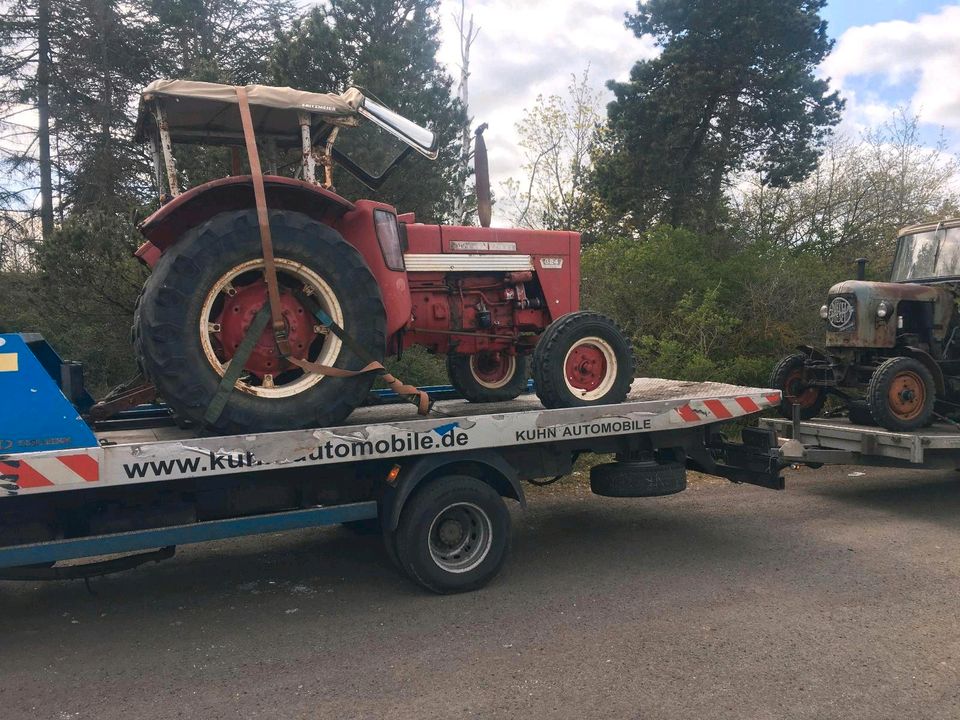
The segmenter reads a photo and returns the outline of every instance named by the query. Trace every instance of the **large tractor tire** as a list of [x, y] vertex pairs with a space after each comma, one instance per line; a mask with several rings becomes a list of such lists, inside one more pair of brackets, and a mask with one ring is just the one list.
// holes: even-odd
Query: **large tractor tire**
[[[306, 373], [280, 356], [270, 326], [259, 337], [218, 419], [205, 423], [205, 416], [229, 364], [257, 313], [267, 302], [259, 229], [255, 211], [224, 212], [188, 232], [160, 258], [146, 284], [135, 315], [134, 342], [138, 363], [176, 414], [218, 433], [262, 432], [333, 425], [345, 419], [366, 397], [374, 380], [373, 373], [344, 379]], [[377, 284], [360, 254], [333, 229], [294, 212], [271, 211], [270, 222], [282, 307], [294, 356], [353, 371], [366, 364], [315, 319], [299, 297], [309, 296], [375, 360], [382, 360], [385, 349], [385, 312]]]
[[880, 426], [893, 431], [912, 431], [930, 424], [933, 418], [936, 389], [932, 374], [920, 361], [909, 357], [895, 357], [885, 361], [875, 370], [869, 381], [866, 398], [872, 416]]
[[524, 391], [527, 385], [527, 357], [522, 355], [510, 355], [504, 352], [482, 352], [473, 355], [451, 354], [447, 356], [447, 370], [452, 386], [467, 400], [475, 403], [496, 402], [514, 399]]
[[795, 354], [783, 358], [774, 368], [771, 374], [770, 385], [781, 392], [781, 402], [779, 408], [781, 415], [788, 419], [792, 419], [794, 406], [799, 405], [801, 419], [806, 420], [816, 417], [820, 414], [826, 399], [826, 394], [823, 388], [815, 386], [808, 386], [803, 383], [803, 371], [806, 361], [805, 355]]
[[533, 356], [533, 373], [537, 394], [545, 408], [579, 407], [619, 403], [625, 400], [633, 379], [634, 365], [632, 347], [622, 332], [612, 320], [598, 313], [581, 311], [568, 314], [550, 324], [538, 341]]

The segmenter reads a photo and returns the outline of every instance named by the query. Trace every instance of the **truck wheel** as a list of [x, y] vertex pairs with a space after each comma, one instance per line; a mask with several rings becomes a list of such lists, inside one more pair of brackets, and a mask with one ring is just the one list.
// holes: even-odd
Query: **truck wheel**
[[803, 371], [807, 358], [801, 354], [795, 354], [783, 358], [774, 368], [771, 375], [770, 385], [781, 392], [781, 402], [779, 408], [781, 415], [788, 419], [793, 419], [793, 405], [799, 405], [801, 419], [807, 420], [819, 415], [826, 400], [826, 394], [822, 388], [814, 386], [808, 386], [803, 383]]
[[867, 402], [863, 400], [853, 400], [848, 405], [848, 418], [851, 423], [856, 425], [873, 426], [877, 424], [873, 417]]
[[[138, 328], [134, 335], [137, 359], [160, 393], [179, 416], [201, 424], [229, 363], [252, 321], [267, 300], [257, 216], [253, 211], [222, 213], [189, 232], [160, 258], [146, 284], [137, 314]], [[283, 315], [287, 322], [292, 351], [298, 357], [346, 369], [359, 369], [365, 364], [314, 319], [297, 295], [308, 295], [375, 359], [382, 360], [385, 347], [385, 314], [378, 286], [359, 253], [331, 228], [294, 212], [272, 211], [270, 220]], [[260, 336], [226, 405], [210, 429], [222, 433], [262, 432], [332, 425], [345, 419], [365, 398], [375, 377], [371, 374], [345, 379], [306, 373], [279, 356], [270, 327]]]
[[626, 461], [602, 464], [592, 467], [590, 473], [591, 490], [594, 494], [610, 497], [653, 497], [674, 494], [686, 489], [686, 468], [684, 463], [674, 462], [662, 464], [652, 461]]
[[514, 399], [525, 390], [527, 382], [527, 358], [522, 355], [511, 355], [505, 352], [482, 352], [471, 355], [451, 354], [447, 355], [447, 370], [452, 385], [466, 400], [476, 403], [504, 401]]
[[626, 397], [633, 379], [634, 366], [632, 348], [622, 332], [611, 319], [595, 312], [574, 312], [560, 318], [549, 325], [537, 343], [533, 356], [533, 373], [537, 394], [545, 408], [556, 408], [601, 405], [622, 402]]
[[868, 384], [867, 401], [873, 418], [884, 428], [895, 431], [909, 431], [928, 425], [932, 420], [935, 398], [935, 385], [931, 373], [920, 361], [909, 357], [897, 357], [886, 360], [874, 372]]
[[402, 569], [412, 580], [430, 591], [443, 594], [470, 591], [484, 586], [498, 573], [508, 553], [510, 541], [510, 514], [502, 498], [490, 485], [476, 478], [463, 475], [449, 475], [435, 478], [416, 490], [404, 505], [395, 537], [395, 547]]

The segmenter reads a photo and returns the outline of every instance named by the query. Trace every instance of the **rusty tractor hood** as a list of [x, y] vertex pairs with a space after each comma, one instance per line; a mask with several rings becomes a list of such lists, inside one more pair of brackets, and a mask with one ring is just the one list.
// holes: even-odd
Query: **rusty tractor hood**
[[[827, 347], [870, 348], [891, 348], [895, 346], [898, 329], [898, 316], [905, 312], [900, 303], [909, 302], [913, 308], [918, 307], [913, 303], [928, 303], [933, 316], [934, 335], [942, 339], [954, 310], [954, 294], [949, 290], [940, 286], [909, 283], [897, 283], [848, 280], [832, 286], [827, 297], [826, 341]], [[886, 317], [881, 318], [878, 314], [881, 304], [885, 304], [887, 309]]]

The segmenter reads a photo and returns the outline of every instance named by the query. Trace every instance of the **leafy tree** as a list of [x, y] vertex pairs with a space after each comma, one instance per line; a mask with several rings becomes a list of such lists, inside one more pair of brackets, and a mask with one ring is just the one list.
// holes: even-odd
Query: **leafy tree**
[[504, 184], [502, 204], [514, 225], [538, 229], [566, 229], [583, 230], [592, 214], [592, 198], [588, 192], [590, 157], [601, 123], [600, 94], [590, 85], [588, 67], [580, 77], [573, 76], [566, 95], [538, 96], [533, 106], [526, 109], [522, 120], [517, 124], [518, 142], [524, 157], [522, 168], [526, 177], [519, 181], [511, 178]]
[[807, 179], [788, 188], [774, 188], [753, 177], [747, 179], [745, 191], [734, 195], [735, 219], [734, 228], [745, 241], [764, 242], [814, 254], [826, 261], [849, 268], [848, 261], [860, 256], [868, 257], [875, 272], [884, 273], [889, 269], [896, 232], [905, 225], [955, 215], [960, 207], [960, 197], [956, 189], [956, 179], [960, 173], [960, 159], [948, 152], [943, 139], [933, 146], [925, 144], [919, 136], [919, 118], [900, 109], [885, 123], [856, 140], [847, 135], [836, 135], [828, 144], [818, 166]]
[[314, 7], [294, 23], [292, 29], [281, 38], [274, 55], [274, 83], [308, 90], [341, 92], [351, 85], [359, 86], [391, 108], [418, 123], [430, 126], [439, 137], [439, 158], [434, 162], [414, 154], [390, 177], [379, 191], [370, 191], [341, 170], [336, 177], [337, 190], [349, 197], [370, 197], [394, 204], [400, 211], [415, 211], [420, 219], [437, 221], [452, 216], [467, 177], [461, 161], [461, 132], [468, 119], [453, 91], [453, 80], [438, 61], [439, 25], [436, 15], [438, 0], [330, 0], [328, 5]]
[[642, 229], [656, 220], [710, 230], [722, 214], [726, 179], [730, 173], [749, 168], [761, 173], [764, 183], [777, 188], [804, 179], [816, 165], [820, 143], [838, 119], [843, 103], [813, 72], [833, 45], [818, 14], [826, 0], [647, 0], [626, 22], [637, 36], [652, 35], [662, 50], [658, 58], [636, 62], [627, 83], [609, 82], [617, 99], [608, 107], [610, 134], [598, 155], [596, 187], [615, 215], [629, 217], [633, 225]]

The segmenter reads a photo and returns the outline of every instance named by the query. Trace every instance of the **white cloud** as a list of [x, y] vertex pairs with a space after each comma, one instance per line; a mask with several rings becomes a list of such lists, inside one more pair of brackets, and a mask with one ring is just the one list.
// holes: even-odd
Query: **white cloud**
[[[581, 74], [589, 63], [591, 82], [600, 89], [608, 79], [625, 79], [636, 59], [654, 57], [657, 53], [650, 38], [638, 39], [624, 26], [625, 10], [633, 6], [620, 0], [467, 0], [466, 15], [473, 14], [480, 33], [470, 52], [470, 112], [477, 124], [487, 122], [490, 127], [486, 134], [493, 187], [511, 176], [518, 177], [521, 157], [515, 142], [515, 124], [522, 118], [523, 110], [535, 102], [537, 95], [564, 94], [572, 76]], [[455, 78], [459, 78], [459, 36], [452, 16], [461, 9], [459, 0], [444, 0], [441, 5], [442, 43], [440, 57]], [[613, 99], [606, 92], [603, 99]]]
[[[886, 95], [895, 95], [900, 91], [906, 91], [911, 112], [919, 114], [924, 122], [960, 130], [960, 5], [950, 5], [933, 14], [922, 15], [913, 22], [897, 20], [850, 28], [841, 35], [833, 51], [823, 64], [822, 70], [848, 99], [848, 111], [865, 124], [870, 124], [890, 108], [891, 103], [882, 98]], [[860, 94], [850, 87], [869, 79], [879, 79], [881, 88]]]

